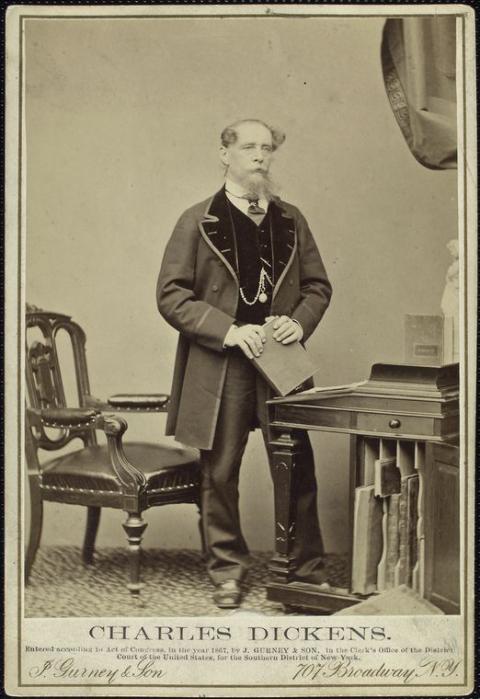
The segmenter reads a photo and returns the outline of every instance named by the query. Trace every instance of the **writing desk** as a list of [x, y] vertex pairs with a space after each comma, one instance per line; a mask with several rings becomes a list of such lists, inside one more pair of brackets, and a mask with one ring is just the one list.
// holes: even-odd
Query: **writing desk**
[[[370, 593], [405, 583], [449, 613], [457, 613], [459, 608], [459, 494], [458, 485], [459, 365], [430, 366], [374, 364], [368, 381], [341, 387], [312, 390], [268, 401], [270, 444], [274, 456], [273, 469], [275, 508], [275, 553], [270, 564], [270, 579], [267, 585], [267, 598], [289, 606], [317, 610], [323, 613], [331, 613], [362, 600]], [[324, 589], [319, 586], [294, 581], [296, 562], [291, 552], [295, 534], [295, 474], [302, 466], [300, 431], [317, 430], [348, 434], [351, 440], [349, 529], [350, 533], [350, 586], [346, 589]], [[357, 490], [374, 482], [374, 471], [382, 460], [391, 459], [399, 470], [399, 483], [416, 482], [415, 500], [409, 499], [410, 514], [407, 521], [403, 512], [398, 556], [394, 567], [387, 569], [386, 551], [379, 561], [378, 581], [352, 581], [352, 545], [359, 547], [371, 537], [354, 531], [354, 506]], [[382, 525], [387, 523], [387, 510]], [[450, 573], [445, 577], [445, 564]]]

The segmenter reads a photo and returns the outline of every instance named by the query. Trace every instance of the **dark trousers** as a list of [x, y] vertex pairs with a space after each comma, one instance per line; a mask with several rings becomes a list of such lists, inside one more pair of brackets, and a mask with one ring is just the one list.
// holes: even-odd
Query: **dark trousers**
[[[241, 580], [250, 566], [249, 551], [241, 530], [239, 515], [239, 471], [251, 426], [256, 416], [261, 428], [267, 449], [271, 471], [273, 463], [268, 446], [266, 400], [273, 396], [265, 381], [239, 349], [235, 349], [230, 352], [214, 442], [212, 450], [202, 451], [202, 517], [204, 538], [208, 557], [208, 571], [212, 580], [216, 584], [230, 578]], [[317, 514], [317, 488], [312, 450], [308, 436], [305, 434], [305, 443], [302, 447], [302, 461], [299, 465], [297, 479], [296, 524], [296, 535], [293, 552], [297, 559], [297, 577], [301, 578], [322, 567], [323, 546]]]

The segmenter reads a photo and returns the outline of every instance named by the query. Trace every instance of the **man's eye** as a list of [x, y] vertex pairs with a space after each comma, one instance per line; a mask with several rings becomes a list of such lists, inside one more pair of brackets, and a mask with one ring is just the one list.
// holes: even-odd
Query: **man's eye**
[[272, 148], [269, 146], [264, 146], [263, 145], [262, 150], [269, 152], [272, 152]]

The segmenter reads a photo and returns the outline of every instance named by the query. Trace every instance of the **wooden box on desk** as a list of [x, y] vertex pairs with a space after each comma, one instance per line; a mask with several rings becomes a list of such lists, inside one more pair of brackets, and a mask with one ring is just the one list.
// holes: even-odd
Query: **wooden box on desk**
[[440, 365], [445, 361], [444, 356], [444, 320], [442, 316], [436, 315], [419, 315], [407, 314], [405, 317], [405, 359], [407, 363], [421, 365]]

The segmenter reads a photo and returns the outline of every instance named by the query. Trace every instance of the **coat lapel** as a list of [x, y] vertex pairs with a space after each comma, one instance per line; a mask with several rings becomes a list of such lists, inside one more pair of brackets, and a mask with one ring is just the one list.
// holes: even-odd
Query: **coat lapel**
[[234, 234], [232, 229], [225, 192], [223, 188], [210, 200], [204, 216], [199, 223], [200, 231], [208, 244], [227, 267], [238, 284], [238, 274], [236, 262], [236, 254]]
[[[227, 267], [235, 280], [238, 284], [238, 273], [236, 259], [236, 244], [230, 218], [227, 199], [223, 187], [210, 201], [203, 217], [199, 223], [200, 232], [208, 244]], [[297, 237], [294, 219], [287, 213], [280, 200], [273, 200], [270, 205], [272, 232], [274, 283], [273, 299], [292, 262], [297, 245]]]
[[274, 280], [275, 284], [273, 292], [273, 298], [275, 298], [277, 292], [292, 262], [297, 245], [297, 238], [295, 222], [293, 218], [286, 212], [280, 200], [274, 200], [270, 205], [273, 234], [272, 236], [274, 269]]

